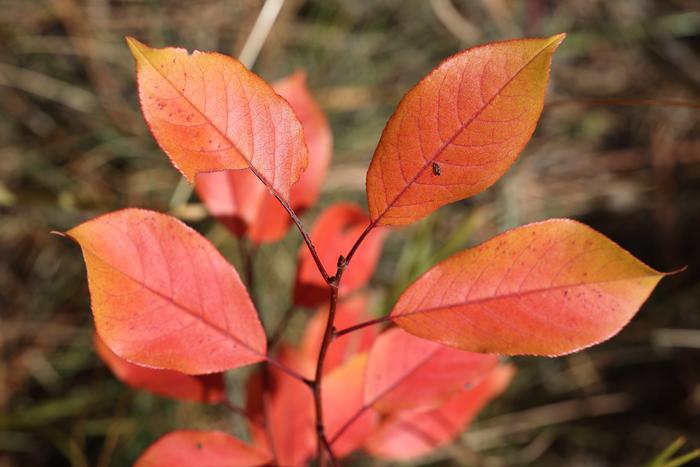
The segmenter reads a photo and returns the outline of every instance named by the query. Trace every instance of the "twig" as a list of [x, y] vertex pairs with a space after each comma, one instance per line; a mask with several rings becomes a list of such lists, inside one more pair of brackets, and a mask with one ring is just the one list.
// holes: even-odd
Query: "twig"
[[340, 337], [344, 335], [358, 330], [369, 326], [389, 321], [391, 321], [391, 317], [387, 316], [382, 317], [363, 322], [334, 332], [333, 338], [335, 339]]
[[[331, 279], [322, 263], [318, 254], [312, 242], [308, 233], [304, 227], [296, 213], [286, 200], [283, 199], [276, 190], [269, 190], [287, 212], [298, 229], [302, 236], [313, 258], [315, 263], [325, 282], [330, 285], [331, 283]], [[257, 178], [267, 186], [266, 180], [262, 175], [252, 164], [249, 168]]]

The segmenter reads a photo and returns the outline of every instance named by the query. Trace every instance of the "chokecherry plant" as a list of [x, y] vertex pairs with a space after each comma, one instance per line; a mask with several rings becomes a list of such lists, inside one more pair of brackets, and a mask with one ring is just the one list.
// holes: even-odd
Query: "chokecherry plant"
[[[632, 318], [664, 274], [650, 268], [598, 232], [573, 220], [556, 219], [518, 227], [435, 265], [403, 292], [388, 317], [371, 317], [364, 288], [376, 266], [387, 231], [381, 227], [406, 225], [425, 217], [442, 206], [483, 192], [504, 174], [531, 137], [542, 110], [552, 56], [565, 35], [498, 42], [465, 50], [445, 60], [404, 96], [385, 128], [366, 175], [369, 214], [353, 203], [335, 203], [321, 213], [308, 233], [298, 215], [315, 203], [331, 157], [331, 135], [327, 119], [307, 90], [302, 72], [271, 86], [231, 57], [176, 48], [153, 49], [131, 38], [126, 39], [136, 61], [139, 98], [143, 114], [156, 141], [195, 189], [209, 211], [248, 246], [278, 241], [294, 223], [305, 241], [299, 253], [293, 300], [298, 307], [318, 307], [297, 347], [283, 342], [284, 323], [265, 334], [254, 303], [237, 272], [203, 236], [169, 215], [132, 208], [102, 215], [65, 232], [81, 246], [87, 268], [97, 352], [120, 380], [171, 398], [221, 404], [246, 419], [250, 439], [247, 443], [221, 431], [174, 431], [152, 444], [136, 465], [300, 465], [313, 460], [333, 464], [357, 449], [386, 460], [414, 459], [452, 441], [487, 402], [505, 389], [515, 370], [497, 355], [560, 356], [610, 339]], [[248, 381], [246, 407], [235, 406], [228, 398], [222, 373], [229, 370], [260, 363]]]

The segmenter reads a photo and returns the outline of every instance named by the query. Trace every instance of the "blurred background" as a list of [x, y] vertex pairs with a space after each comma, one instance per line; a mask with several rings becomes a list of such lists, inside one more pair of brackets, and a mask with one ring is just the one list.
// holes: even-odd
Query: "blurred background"
[[[700, 447], [700, 124], [700, 0], [377, 0], [281, 1], [279, 14], [268, 5], [269, 32], [250, 37], [264, 2], [260, 0], [147, 1], [143, 0], [0, 0], [0, 466], [128, 466], [148, 444], [174, 427], [238, 429], [228, 414], [217, 408], [169, 401], [127, 388], [113, 378], [92, 350], [92, 324], [83, 261], [77, 246], [48, 232], [69, 228], [100, 213], [132, 205], [177, 214], [207, 236], [235, 263], [239, 261], [236, 240], [203, 213], [198, 201], [177, 187], [180, 177], [149, 135], [137, 105], [133, 62], [123, 39], [128, 34], [154, 46], [174, 45], [239, 55], [245, 47], [256, 72], [271, 82], [301, 68], [307, 69], [309, 86], [328, 115], [334, 131], [334, 157], [320, 205], [303, 216], [308, 226], [321, 207], [338, 200], [354, 200], [365, 206], [364, 183], [365, 171], [385, 122], [404, 93], [441, 60], [466, 47], [493, 40], [567, 32], [569, 36], [555, 56], [547, 102], [538, 130], [517, 163], [496, 186], [476, 198], [443, 208], [429, 218], [391, 234], [372, 284], [373, 314], [384, 314], [405, 286], [436, 261], [507, 228], [551, 217], [568, 216], [590, 224], [657, 269], [668, 271], [687, 265], [689, 269], [664, 281], [638, 315], [615, 339], [589, 350], [559, 359], [517, 358], [518, 375], [506, 394], [488, 407], [469, 432], [425, 462], [435, 465], [637, 466], [647, 464], [681, 435], [689, 439], [681, 453]], [[290, 289], [299, 237], [294, 230], [280, 243], [263, 247], [256, 260], [257, 290], [265, 323], [274, 323], [290, 301], [278, 291]], [[652, 105], [636, 105], [607, 99], [653, 99]], [[350, 461], [358, 465], [379, 465], [357, 453]], [[302, 312], [292, 322], [291, 340], [305, 319]]]

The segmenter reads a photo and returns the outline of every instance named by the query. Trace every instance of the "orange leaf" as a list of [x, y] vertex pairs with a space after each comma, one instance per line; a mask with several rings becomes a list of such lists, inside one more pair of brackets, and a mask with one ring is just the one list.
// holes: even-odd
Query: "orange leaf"
[[[378, 326], [369, 326], [345, 335], [330, 342], [324, 364], [324, 375], [349, 360], [352, 356], [369, 350], [379, 333]], [[301, 342], [301, 351], [305, 359], [315, 363], [318, 358], [328, 316], [327, 306], [320, 309], [308, 323]], [[342, 329], [368, 320], [372, 317], [367, 313], [368, 299], [364, 294], [350, 297], [338, 303], [334, 322], [335, 328]]]
[[[283, 237], [291, 224], [291, 220], [287, 212], [252, 172], [236, 170], [210, 173], [200, 173], [196, 178], [196, 187], [198, 195], [212, 215], [216, 217], [238, 237], [246, 236], [255, 244], [275, 242]], [[304, 72], [298, 72], [272, 85], [275, 91], [287, 100], [298, 117], [302, 125], [309, 150], [309, 165], [291, 189], [291, 207], [299, 214], [311, 206], [316, 202], [331, 159], [332, 141], [330, 127], [324, 114], [306, 87]]]
[[[267, 410], [269, 435], [262, 426], [250, 423], [249, 427], [254, 444], [275, 455], [276, 465], [302, 465], [314, 454], [316, 445], [315, 426], [315, 415], [312, 394], [304, 383], [273, 367], [269, 367], [270, 377], [270, 387], [267, 396]], [[263, 420], [263, 410], [264, 396], [262, 390], [262, 374], [256, 374], [249, 381], [247, 389], [248, 398], [247, 409], [250, 414]], [[291, 347], [281, 347], [279, 361], [296, 371], [303, 374], [303, 360]], [[270, 437], [272, 441], [273, 449], [268, 443]]]
[[383, 333], [375, 342], [370, 352], [365, 385], [364, 398], [366, 405], [371, 405], [380, 412], [387, 412], [424, 407], [435, 407], [465, 386], [478, 380], [498, 364], [498, 356], [471, 353], [455, 349], [430, 341], [417, 338], [397, 328], [393, 328]]
[[[346, 363], [328, 374], [322, 381], [322, 393], [323, 415], [326, 435], [329, 440], [334, 438], [336, 434], [357, 412], [363, 408], [363, 390], [365, 373], [367, 365], [367, 354], [363, 353], [355, 356]], [[371, 410], [365, 410], [340, 436], [332, 445], [333, 450], [336, 456], [343, 457], [349, 454], [360, 446], [372, 432], [378, 423], [378, 414]]]
[[514, 366], [500, 366], [491, 371], [488, 376], [471, 389], [462, 390], [440, 407], [429, 411], [410, 411], [400, 412], [386, 419], [365, 445], [365, 449], [373, 456], [388, 460], [406, 460], [415, 458], [429, 453], [438, 447], [450, 442], [463, 431], [481, 409], [492, 399], [500, 394], [508, 385], [514, 372]]
[[531, 137], [542, 109], [552, 55], [564, 38], [564, 33], [547, 38], [496, 42], [466, 50], [446, 60], [405, 95], [385, 128], [367, 173], [367, 194], [371, 220], [377, 225], [405, 225], [424, 217], [441, 206], [479, 193], [495, 183], [509, 167]]
[[138, 209], [124, 209], [87, 221], [66, 233], [81, 245], [87, 268], [92, 307], [97, 331], [107, 346], [120, 357], [143, 366], [174, 370], [188, 374], [213, 373], [262, 361], [266, 358], [266, 337], [252, 302], [236, 271], [205, 238], [176, 219], [160, 213]]
[[236, 465], [257, 466], [266, 464], [271, 460], [267, 454], [252, 447], [240, 440], [226, 433], [218, 431], [193, 431], [183, 430], [169, 433], [150, 446], [135, 463], [135, 467], [168, 467], [181, 465], [204, 466], [227, 466]]
[[650, 268], [601, 234], [573, 220], [559, 219], [527, 225], [504, 233], [477, 247], [456, 254], [429, 270], [405, 291], [391, 313], [391, 318], [401, 327], [414, 335], [471, 351], [507, 354], [524, 354], [554, 356], [570, 353], [606, 340], [618, 332], [635, 314], [664, 274]]
[[174, 371], [149, 368], [133, 364], [113, 353], [95, 333], [92, 337], [97, 353], [112, 372], [119, 380], [135, 388], [144, 389], [161, 396], [177, 399], [213, 403], [217, 403], [225, 400], [224, 376], [220, 373], [193, 376]]
[[186, 50], [177, 48], [153, 49], [132, 38], [126, 39], [136, 61], [140, 103], [146, 122], [158, 143], [188, 180], [193, 184], [196, 173], [249, 168], [272, 190], [288, 203], [291, 187], [307, 165], [307, 152], [301, 125], [287, 102], [276, 94], [268, 84], [233, 58], [216, 53], [204, 53], [197, 51], [189, 55]]
[[[329, 207], [320, 214], [310, 234], [311, 239], [326, 270], [335, 271], [339, 255], [347, 253], [351, 247], [369, 223], [369, 219], [361, 208], [351, 203], [337, 203]], [[378, 261], [385, 235], [384, 231], [375, 229], [367, 237], [353, 259], [352, 268], [348, 268], [343, 275], [340, 291], [341, 296], [361, 288], [369, 281]], [[318, 270], [312, 256], [304, 244], [299, 250], [299, 257], [294, 295], [295, 304], [311, 307], [318, 305], [328, 300], [328, 287]]]

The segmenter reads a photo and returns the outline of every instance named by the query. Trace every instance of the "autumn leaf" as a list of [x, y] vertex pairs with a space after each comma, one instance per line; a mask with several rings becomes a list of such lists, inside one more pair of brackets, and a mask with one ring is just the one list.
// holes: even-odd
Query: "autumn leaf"
[[325, 178], [331, 161], [332, 151], [332, 132], [326, 116], [309, 90], [306, 84], [306, 74], [302, 70], [272, 84], [277, 93], [288, 101], [302, 125], [309, 155], [309, 165], [291, 189], [291, 205], [297, 213], [303, 212], [314, 205], [318, 200], [322, 184]]
[[181, 465], [202, 466], [230, 466], [234, 465], [257, 466], [268, 464], [271, 458], [265, 453], [224, 432], [218, 431], [193, 431], [183, 430], [169, 433], [150, 446], [135, 463], [135, 467], [169, 467]]
[[[378, 326], [368, 326], [355, 332], [349, 333], [331, 341], [326, 354], [324, 364], [324, 375], [346, 362], [355, 355], [369, 350], [379, 333]], [[300, 346], [300, 350], [305, 359], [315, 363], [319, 355], [328, 316], [327, 305], [320, 308], [307, 324]], [[339, 302], [336, 309], [334, 326], [339, 329], [346, 328], [361, 322], [367, 321], [372, 318], [367, 311], [368, 303], [368, 297], [363, 294], [357, 294]], [[311, 372], [308, 377], [314, 377]]]
[[224, 170], [248, 168], [282, 199], [289, 203], [290, 189], [307, 165], [308, 154], [301, 125], [287, 102], [275, 93], [272, 87], [233, 58], [217, 53], [189, 52], [179, 48], [153, 49], [132, 38], [126, 38], [136, 62], [140, 103], [146, 121], [157, 142], [191, 184], [198, 173]]
[[322, 395], [324, 426], [328, 439], [334, 439], [339, 432], [353, 417], [359, 410], [363, 411], [342, 434], [335, 439], [332, 446], [335, 455], [339, 457], [346, 456], [359, 447], [365, 441], [375, 428], [378, 422], [378, 414], [372, 410], [363, 410], [363, 392], [365, 374], [368, 358], [367, 353], [359, 353], [342, 365], [337, 367], [322, 380]]
[[415, 410], [396, 413], [387, 418], [365, 444], [364, 449], [373, 456], [385, 460], [406, 461], [429, 453], [437, 448], [450, 442], [463, 432], [482, 408], [491, 400], [503, 392], [509, 383], [515, 370], [513, 366], [503, 365], [494, 369], [482, 380], [473, 387], [461, 390], [440, 407], [426, 411]]
[[146, 390], [158, 395], [176, 399], [212, 403], [218, 403], [226, 399], [223, 375], [218, 373], [203, 375], [188, 375], [171, 370], [164, 370], [144, 367], [128, 362], [111, 351], [95, 332], [93, 339], [96, 351], [99, 356], [117, 378], [124, 383], [135, 388]]
[[446, 60], [406, 94], [385, 127], [367, 174], [367, 192], [370, 216], [374, 225], [405, 225], [424, 217], [443, 205], [480, 193], [497, 181], [513, 162], [532, 135], [542, 109], [552, 55], [565, 36], [560, 34], [548, 38], [515, 40], [488, 44], [463, 51]]
[[[309, 235], [326, 270], [332, 271], [336, 270], [339, 253], [348, 251], [369, 223], [369, 219], [364, 211], [358, 206], [352, 203], [337, 203], [325, 209], [318, 217]], [[367, 237], [353, 258], [353, 266], [345, 271], [341, 282], [340, 295], [346, 295], [362, 287], [369, 281], [377, 264], [385, 236], [385, 232], [381, 230], [374, 230]], [[300, 249], [294, 295], [294, 302], [299, 305], [312, 307], [328, 300], [328, 286], [319, 272], [311, 254], [303, 244]]]
[[555, 356], [570, 353], [606, 340], [621, 330], [636, 313], [664, 274], [653, 270], [598, 232], [578, 222], [563, 218], [528, 225], [508, 231], [474, 248], [456, 254], [432, 268], [405, 291], [390, 314], [393, 321], [414, 335], [470, 351], [515, 355], [520, 354]]
[[188, 374], [213, 373], [262, 361], [266, 358], [266, 337], [252, 302], [236, 271], [205, 238], [176, 219], [156, 212], [138, 209], [124, 209], [95, 218], [69, 230], [66, 234], [81, 245], [87, 268], [92, 309], [98, 334], [114, 353], [130, 362], [149, 367], [174, 370]]
[[432, 341], [417, 338], [398, 328], [392, 328], [378, 337], [370, 352], [366, 375], [364, 395], [365, 404], [373, 406], [377, 410], [383, 412], [420, 408], [435, 407], [465, 386], [476, 382], [498, 364], [498, 357], [494, 355], [477, 354], [447, 347]]
[[[238, 237], [248, 237], [254, 244], [269, 243], [280, 240], [287, 232], [291, 224], [291, 218], [282, 206], [252, 172], [245, 170], [231, 170], [219, 172], [201, 173], [196, 176], [196, 191], [210, 213], [218, 219]], [[316, 202], [331, 159], [332, 141], [330, 126], [325, 116], [306, 86], [305, 74], [301, 71], [273, 84], [274, 90], [288, 101], [302, 125], [309, 152], [309, 165], [291, 189], [291, 206], [297, 214], [301, 214]]]
[[[267, 398], [268, 434], [263, 426], [253, 423], [248, 424], [254, 444], [272, 455], [276, 461], [275, 465], [295, 466], [302, 465], [314, 454], [316, 446], [314, 408], [312, 394], [304, 383], [273, 367], [269, 367], [270, 386]], [[263, 407], [264, 400], [263, 396], [262, 375], [258, 372], [249, 380], [247, 388], [247, 410], [250, 415], [262, 421], [264, 412]], [[281, 348], [278, 357], [279, 362], [300, 373], [304, 373], [304, 361], [295, 349], [286, 346]]]

